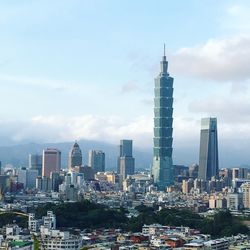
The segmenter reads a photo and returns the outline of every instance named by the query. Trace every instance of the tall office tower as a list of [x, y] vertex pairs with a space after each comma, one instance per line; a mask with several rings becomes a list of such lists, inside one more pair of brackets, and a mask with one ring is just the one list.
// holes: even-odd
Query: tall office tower
[[46, 192], [51, 192], [52, 188], [52, 184], [51, 179], [45, 176], [43, 176], [41, 180], [41, 183], [36, 183], [36, 185], [37, 187], [37, 184], [41, 184], [41, 191]]
[[42, 171], [42, 176], [50, 177], [50, 173], [53, 172], [59, 172], [61, 168], [61, 151], [60, 151], [57, 149], [53, 149], [47, 148], [49, 149], [43, 150], [43, 154]]
[[31, 189], [35, 188], [36, 184], [36, 179], [38, 176], [38, 170], [34, 169], [28, 169], [27, 172], [27, 176], [26, 187], [30, 189]]
[[90, 150], [89, 153], [89, 159], [88, 165], [94, 169], [96, 173], [97, 172], [105, 172], [105, 153], [103, 151], [99, 150]]
[[18, 169], [17, 175], [18, 177], [18, 182], [23, 184], [24, 189], [26, 188], [27, 178], [27, 171], [25, 167], [20, 168], [22, 169]]
[[18, 170], [18, 182], [23, 184], [24, 188], [24, 189], [28, 188], [30, 189], [35, 188], [36, 184], [36, 179], [38, 176], [38, 170], [34, 169], [30, 169], [22, 168]]
[[51, 172], [50, 175], [51, 183], [51, 187], [52, 191], [58, 192], [59, 190], [60, 180], [60, 176], [58, 172]]
[[82, 153], [80, 148], [77, 142], [75, 142], [72, 148], [69, 153], [69, 167], [68, 165], [69, 171], [72, 171], [75, 167], [76, 166], [81, 166], [82, 164]]
[[199, 171], [198, 175], [200, 179], [206, 180], [210, 180], [212, 176], [218, 177], [219, 172], [218, 153], [218, 148], [217, 127], [217, 119], [215, 118], [203, 118], [201, 121], [200, 145], [199, 164]]
[[118, 172], [121, 176], [123, 181], [125, 178], [126, 180], [127, 175], [133, 175], [135, 170], [135, 160], [132, 155], [132, 140], [121, 140], [120, 143], [119, 147], [120, 151], [120, 154], [118, 158]]
[[152, 175], [153, 173], [154, 182], [157, 186], [159, 190], [165, 190], [166, 187], [172, 185], [174, 181], [173, 172], [172, 152], [173, 150], [172, 146], [173, 138], [172, 136], [173, 132], [172, 123], [173, 125], [173, 83], [174, 79], [168, 74], [168, 62], [166, 61], [165, 50], [165, 44], [164, 46], [164, 54], [163, 58], [161, 62], [161, 70], [159, 75], [155, 79], [155, 85], [154, 92], [155, 96], [154, 101], [154, 139], [153, 160]]
[[42, 175], [42, 155], [36, 154], [29, 154], [29, 169], [36, 170], [38, 170], [39, 177], [40, 176]]

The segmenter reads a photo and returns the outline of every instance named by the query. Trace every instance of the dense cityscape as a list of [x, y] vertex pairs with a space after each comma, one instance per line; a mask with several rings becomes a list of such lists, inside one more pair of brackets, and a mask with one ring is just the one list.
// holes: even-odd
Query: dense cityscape
[[[248, 23], [250, 7], [241, 0], [237, 5], [229, 1], [199, 3], [192, 0], [180, 3], [160, 1], [156, 2], [133, 1], [32, 1], [26, 4], [14, 0], [13, 5], [0, 3], [0, 29], [2, 33], [0, 67], [1, 110], [0, 115], [0, 250], [156, 250], [160, 249], [197, 250], [250, 250], [250, 205], [249, 126], [249, 66], [250, 44]], [[115, 144], [116, 152], [110, 151], [99, 142]], [[191, 147], [199, 149], [196, 158], [191, 156]], [[222, 141], [231, 151], [221, 150]], [[35, 144], [60, 146], [44, 146], [39, 151]], [[32, 74], [50, 78], [32, 78]], [[90, 148], [83, 145], [81, 140], [86, 140]], [[10, 150], [10, 146], [15, 148], [16, 155]], [[175, 155], [182, 145], [184, 150]], [[247, 160], [241, 157], [247, 151]], [[146, 110], [149, 120], [143, 116]], [[196, 120], [189, 115], [194, 112]], [[161, 50], [161, 59], [156, 53]], [[25, 70], [29, 76], [21, 75]], [[65, 146], [70, 140], [70, 148]], [[199, 127], [193, 126], [198, 121]]]
[[248, 226], [250, 211], [250, 171], [246, 168], [219, 168], [217, 125], [217, 118], [201, 118], [199, 164], [194, 164], [190, 166], [174, 165], [172, 159], [173, 125], [173, 78], [169, 76], [164, 44], [164, 53], [161, 63], [160, 73], [155, 80], [154, 119], [154, 152], [152, 169], [146, 168], [138, 172], [136, 168], [136, 160], [133, 156], [133, 141], [128, 139], [121, 139], [117, 156], [117, 171], [106, 171], [105, 160], [105, 152], [99, 149], [90, 150], [87, 164], [83, 161], [82, 150], [76, 141], [72, 146], [68, 156], [68, 169], [62, 169], [61, 162], [61, 150], [56, 148], [47, 148], [40, 153], [27, 155], [29, 163], [28, 167], [14, 168], [6, 168], [2, 165], [0, 178], [1, 192], [1, 208], [0, 221], [2, 225], [1, 243], [1, 249], [159, 249], [179, 248], [184, 249], [245, 249], [250, 247], [248, 239], [249, 230]]

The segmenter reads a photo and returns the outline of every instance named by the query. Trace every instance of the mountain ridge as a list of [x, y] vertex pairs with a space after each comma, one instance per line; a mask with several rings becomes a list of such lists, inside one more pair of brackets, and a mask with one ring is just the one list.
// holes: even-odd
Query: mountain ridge
[[[2, 166], [5, 166], [7, 164], [11, 164], [15, 167], [28, 167], [28, 154], [42, 154], [42, 150], [48, 148], [55, 148], [59, 149], [62, 153], [62, 168], [68, 168], [68, 158], [69, 152], [74, 143], [74, 142], [43, 143], [38, 143], [34, 142], [24, 143], [18, 144], [13, 144], [5, 146], [0, 146], [0, 161], [2, 162]], [[88, 165], [88, 151], [92, 149], [97, 150], [101, 150], [105, 153], [106, 163], [106, 170], [116, 170], [117, 166], [117, 159], [119, 151], [117, 145], [99, 141], [79, 140], [78, 143], [82, 151], [83, 157], [83, 164]], [[133, 155], [135, 159], [136, 168], [149, 168], [151, 163], [152, 158], [152, 154], [149, 149], [144, 151], [135, 147], [133, 149]]]

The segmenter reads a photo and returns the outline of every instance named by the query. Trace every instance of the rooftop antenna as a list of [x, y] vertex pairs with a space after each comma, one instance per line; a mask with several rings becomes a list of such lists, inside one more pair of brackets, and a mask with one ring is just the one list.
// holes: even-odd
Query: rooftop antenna
[[166, 47], [164, 42], [164, 52], [161, 63], [161, 71], [162, 73], [166, 73], [167, 75], [167, 71], [168, 63], [166, 59]]

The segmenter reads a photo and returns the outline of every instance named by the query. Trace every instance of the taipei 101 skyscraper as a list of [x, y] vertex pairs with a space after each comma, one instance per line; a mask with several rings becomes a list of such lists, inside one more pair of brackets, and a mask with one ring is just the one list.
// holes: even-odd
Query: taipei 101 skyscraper
[[173, 137], [173, 126], [172, 128], [173, 120], [173, 78], [169, 76], [168, 71], [168, 63], [166, 59], [165, 52], [165, 44], [164, 47], [164, 54], [161, 63], [161, 70], [159, 75], [155, 79], [155, 85], [154, 92], [155, 96], [154, 101], [154, 135], [153, 164], [152, 171], [154, 182], [158, 188], [158, 190], [165, 190], [169, 186], [173, 184], [174, 180], [173, 175], [172, 149]]

